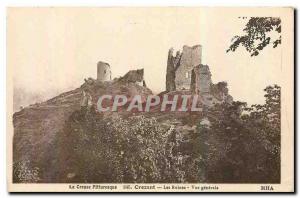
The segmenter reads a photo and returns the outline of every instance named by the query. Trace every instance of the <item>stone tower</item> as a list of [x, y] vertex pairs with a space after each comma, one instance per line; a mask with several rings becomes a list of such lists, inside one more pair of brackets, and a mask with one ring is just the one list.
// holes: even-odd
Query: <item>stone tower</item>
[[202, 49], [201, 45], [196, 45], [192, 47], [185, 45], [183, 48], [182, 52], [178, 51], [177, 52], [175, 56], [173, 55], [173, 51], [172, 47], [169, 51], [168, 56], [167, 66], [166, 85], [166, 90], [169, 91], [182, 90], [186, 90], [190, 89], [191, 81], [191, 74], [194, 67], [201, 64], [201, 61]]
[[169, 91], [174, 91], [176, 90], [175, 81], [175, 69], [178, 67], [180, 58], [181, 56], [180, 51], [177, 51], [175, 58], [173, 55], [173, 48], [170, 48], [168, 54], [167, 66], [166, 77], [166, 91], [171, 92]]
[[212, 81], [211, 80], [211, 73], [208, 65], [204, 65], [200, 64], [200, 65], [195, 66], [192, 71], [190, 88], [193, 94], [200, 94], [209, 93], [211, 90]]
[[111, 79], [111, 74], [110, 65], [107, 63], [100, 61], [97, 64], [97, 80], [102, 82], [106, 81], [110, 81]]
[[202, 47], [200, 45], [196, 45], [192, 47], [186, 46], [186, 44], [183, 48], [182, 55], [181, 53], [180, 63], [175, 73], [176, 78], [175, 79], [176, 88], [177, 90], [190, 89], [191, 81], [191, 77], [192, 69], [196, 66], [200, 64], [201, 64]]

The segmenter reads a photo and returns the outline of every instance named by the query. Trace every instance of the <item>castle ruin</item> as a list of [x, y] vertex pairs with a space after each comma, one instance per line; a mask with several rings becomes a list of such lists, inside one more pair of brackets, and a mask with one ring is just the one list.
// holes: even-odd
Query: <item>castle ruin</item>
[[169, 93], [171, 91], [182, 90], [191, 90], [192, 92], [197, 94], [209, 92], [211, 83], [211, 75], [208, 65], [201, 65], [202, 59], [202, 45], [196, 45], [192, 47], [184, 45], [181, 53], [177, 50], [175, 57], [173, 54], [173, 48], [170, 49], [168, 55], [167, 69], [166, 80], [166, 89]]
[[211, 73], [208, 65], [203, 65], [202, 64], [195, 66], [192, 70], [191, 81], [190, 85], [190, 89], [194, 94], [198, 94], [209, 93], [211, 90], [212, 81], [211, 78]]
[[[135, 70], [131, 70], [127, 72], [124, 76], [119, 78], [119, 81], [121, 81], [125, 83], [135, 83], [141, 86], [146, 87], [146, 84], [144, 78], [144, 69], [139, 69]], [[102, 82], [111, 81], [112, 79], [112, 74], [111, 69], [109, 64], [105, 62], [99, 61], [97, 64], [97, 80], [98, 82]], [[91, 79], [84, 80], [88, 83], [92, 83], [93, 80]]]
[[[202, 45], [197, 45], [190, 47], [184, 44], [182, 51], [183, 52], [177, 51], [175, 55], [172, 47], [168, 53], [167, 67], [166, 80], [166, 92], [189, 90], [192, 94], [201, 95], [202, 100], [208, 100], [207, 104], [210, 103], [215, 103], [225, 101], [230, 102], [234, 99], [229, 95], [226, 81], [215, 84], [212, 83], [211, 75], [212, 76], [208, 65], [202, 64]], [[137, 70], [132, 70], [128, 72], [122, 77], [118, 79], [119, 82], [130, 83], [135, 83], [146, 88], [146, 84], [144, 78], [144, 69], [139, 69]], [[101, 61], [97, 62], [97, 81], [102, 82], [111, 81], [111, 69], [109, 64]]]
[[106, 81], [110, 81], [111, 79], [111, 72], [110, 65], [107, 63], [100, 61], [97, 64], [97, 80], [102, 82]]

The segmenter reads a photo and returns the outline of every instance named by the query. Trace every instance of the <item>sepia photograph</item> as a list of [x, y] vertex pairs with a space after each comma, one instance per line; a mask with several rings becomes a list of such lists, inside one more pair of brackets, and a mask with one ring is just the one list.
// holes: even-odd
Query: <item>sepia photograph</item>
[[7, 13], [7, 166], [8, 188], [9, 192], [294, 192], [294, 9], [286, 7], [79, 7], [8, 7]]

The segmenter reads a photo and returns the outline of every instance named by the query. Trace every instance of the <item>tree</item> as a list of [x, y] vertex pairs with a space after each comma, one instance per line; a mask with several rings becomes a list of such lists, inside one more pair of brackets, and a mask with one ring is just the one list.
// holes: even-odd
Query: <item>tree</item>
[[280, 181], [280, 91], [280, 87], [276, 85], [265, 87], [265, 103], [260, 105], [254, 105], [247, 107], [246, 103], [237, 101], [230, 104], [226, 103], [218, 104], [203, 114], [210, 119], [211, 126], [208, 128], [197, 127], [201, 137], [197, 140], [201, 149], [199, 149], [202, 165], [199, 169], [205, 173], [205, 182], [214, 183], [279, 183]]
[[[256, 56], [260, 53], [258, 52], [264, 49], [264, 48], [270, 44], [272, 44], [274, 49], [275, 48], [280, 44], [281, 44], [281, 20], [280, 18], [268, 17], [251, 17], [243, 30], [246, 33], [243, 35], [237, 35], [232, 38], [232, 43], [229, 47], [226, 52], [230, 52], [230, 51], [234, 52], [241, 44], [251, 55], [252, 56]], [[270, 38], [273, 37], [273, 33], [274, 33], [278, 36], [274, 39]], [[239, 18], [245, 19], [248, 17], [240, 17]], [[272, 35], [271, 37], [271, 33], [272, 31]]]
[[280, 112], [281, 104], [280, 98], [281, 96], [281, 88], [277, 84], [272, 86], [268, 86], [263, 90], [267, 93], [264, 95], [266, 100], [265, 104], [261, 105], [252, 105], [247, 111], [250, 113], [247, 119], [250, 127], [254, 128], [253, 132], [260, 138], [260, 142], [263, 146], [267, 154], [265, 157], [266, 161], [264, 168], [264, 173], [268, 175], [267, 177], [273, 182], [276, 182], [280, 181], [280, 159], [281, 137], [281, 110]]

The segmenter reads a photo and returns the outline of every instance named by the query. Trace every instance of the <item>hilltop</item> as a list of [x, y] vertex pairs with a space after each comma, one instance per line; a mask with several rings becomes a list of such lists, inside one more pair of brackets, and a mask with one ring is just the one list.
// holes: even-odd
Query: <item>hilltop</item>
[[[192, 47], [184, 46], [183, 51], [173, 56], [173, 50], [169, 50], [166, 80], [166, 91], [158, 94], [159, 99], [165, 96], [171, 99], [181, 95], [194, 95], [199, 96], [197, 102], [200, 111], [161, 111], [159, 103], [148, 111], [126, 111], [128, 105], [135, 95], [141, 96], [143, 106], [148, 96], [153, 96], [152, 91], [148, 88], [144, 79], [144, 69], [131, 70], [121, 78], [111, 79], [111, 69], [109, 64], [101, 61], [97, 63], [97, 79], [87, 78], [79, 88], [63, 93], [49, 100], [26, 107], [13, 115], [14, 134], [13, 141], [13, 182], [68, 183], [183, 183], [233, 183], [237, 182], [254, 183], [280, 183], [280, 87], [276, 85], [266, 87], [266, 104], [248, 107], [244, 102], [234, 101], [225, 82], [212, 83], [209, 66], [201, 63], [201, 46], [197, 45]], [[128, 99], [127, 103], [118, 108], [117, 112], [111, 111], [101, 112], [97, 107], [99, 97], [104, 95], [124, 95]], [[105, 105], [111, 105], [108, 100]]]

